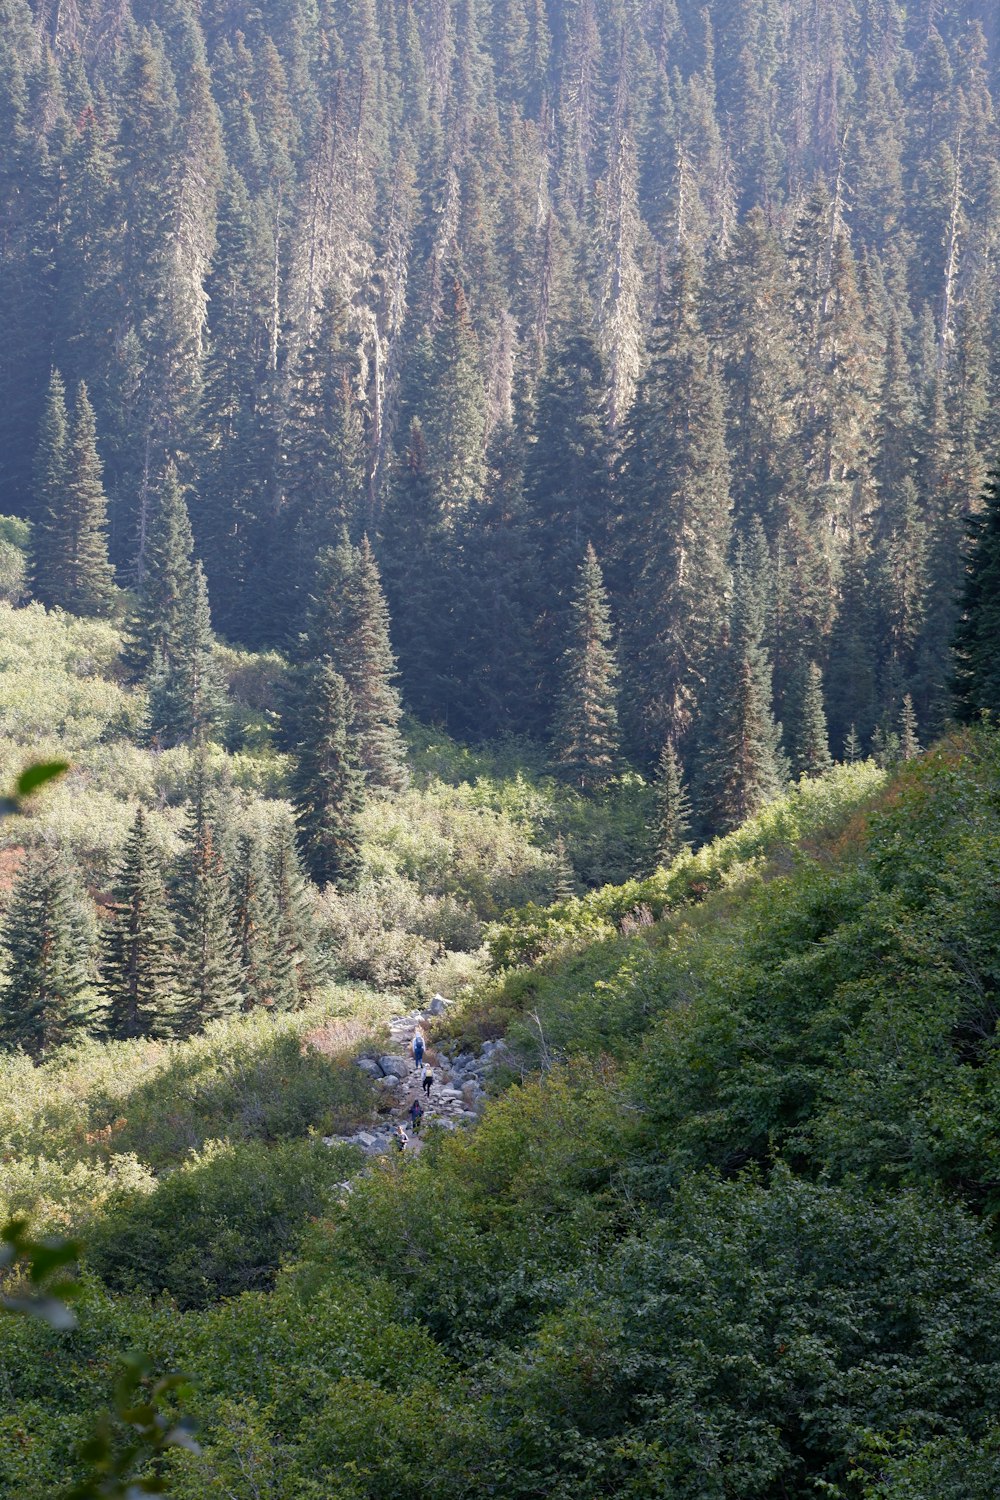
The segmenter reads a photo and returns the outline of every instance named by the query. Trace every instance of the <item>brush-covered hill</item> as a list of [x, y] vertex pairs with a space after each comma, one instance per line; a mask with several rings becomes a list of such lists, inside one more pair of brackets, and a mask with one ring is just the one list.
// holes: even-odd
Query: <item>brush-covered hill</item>
[[[235, 1069], [237, 1029], [175, 1045], [171, 1091], [138, 1080], [138, 1054], [111, 1050], [83, 1076], [78, 1057], [46, 1065], [5, 1095], [7, 1160], [19, 1157], [18, 1119], [50, 1132], [59, 1172], [69, 1177], [122, 1140], [139, 1163], [90, 1215], [79, 1332], [67, 1335], [11, 1320], [0, 1354], [0, 1491], [39, 1500], [71, 1476], [73, 1443], [91, 1427], [123, 1350], [136, 1346], [191, 1377], [203, 1451], [173, 1458], [168, 1481], [178, 1500], [392, 1500], [417, 1488], [426, 1498], [671, 1496], [684, 1500], [838, 1496], [845, 1500], [988, 1500], [1000, 1484], [1000, 1315], [997, 1000], [1000, 946], [1000, 740], [985, 729], [946, 742], [892, 776], [857, 766], [800, 789], [724, 840], [649, 879], [527, 912], [490, 932], [495, 972], [447, 1024], [450, 1041], [505, 1034], [510, 1063], [475, 1131], [428, 1140], [420, 1156], [354, 1175], [350, 1157], [281, 1128], [235, 1136], [230, 1105], [235, 1071], [247, 1096], [252, 1049]], [[179, 1096], [217, 1131], [216, 1141], [142, 1165], [142, 1119], [174, 1120]], [[320, 1069], [321, 1057], [276, 1035], [256, 1037], [257, 1054], [278, 1058], [290, 1098]], [[103, 1135], [92, 1112], [114, 1074], [120, 1092]]]

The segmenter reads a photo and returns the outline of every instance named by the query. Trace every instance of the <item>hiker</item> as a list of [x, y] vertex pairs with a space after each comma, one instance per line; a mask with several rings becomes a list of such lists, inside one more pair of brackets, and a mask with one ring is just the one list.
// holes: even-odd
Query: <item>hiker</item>
[[413, 1132], [418, 1134], [423, 1114], [423, 1108], [418, 1099], [414, 1099], [409, 1110]]
[[429, 1102], [431, 1089], [433, 1082], [433, 1071], [429, 1064], [425, 1064], [424, 1073], [421, 1086]]
[[419, 1026], [414, 1033], [412, 1044], [412, 1049], [414, 1064], [418, 1070], [421, 1066], [425, 1047], [425, 1043], [423, 1035]]
[[394, 1136], [394, 1140], [397, 1150], [402, 1154], [408, 1142], [408, 1137], [406, 1132], [401, 1123], [397, 1127]]

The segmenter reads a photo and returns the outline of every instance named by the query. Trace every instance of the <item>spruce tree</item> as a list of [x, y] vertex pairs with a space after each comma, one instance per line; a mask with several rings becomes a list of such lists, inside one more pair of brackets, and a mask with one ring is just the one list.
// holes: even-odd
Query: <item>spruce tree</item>
[[594, 548], [588, 543], [571, 606], [569, 640], [562, 662], [562, 678], [553, 729], [552, 757], [570, 781], [585, 792], [604, 786], [616, 772], [619, 748], [617, 705], [617, 666], [611, 642], [612, 628], [602, 575]]
[[917, 721], [911, 695], [907, 693], [904, 697], [900, 712], [898, 733], [901, 759], [906, 760], [914, 759], [920, 752]]
[[202, 756], [196, 762], [175, 898], [180, 945], [179, 988], [183, 1002], [185, 1030], [191, 1031], [240, 1008], [242, 1000], [242, 978], [234, 928], [230, 885], [220, 851], [217, 799], [208, 785], [208, 771]]
[[[107, 550], [107, 504], [102, 485], [102, 469], [96, 446], [96, 424], [85, 384], [80, 384], [62, 466], [50, 457], [44, 466], [51, 472], [56, 465], [63, 469], [62, 484], [37, 519], [35, 533], [35, 592], [42, 602], [82, 615], [107, 615], [113, 606], [115, 587]], [[52, 413], [47, 415], [43, 442], [47, 443], [59, 425], [56, 394]]]
[[101, 975], [108, 1008], [107, 1027], [110, 1037], [123, 1040], [141, 1036], [170, 1034], [174, 1026], [176, 1001], [174, 966], [175, 935], [168, 905], [161, 858], [149, 830], [144, 811], [139, 807], [112, 886], [110, 921], [103, 934]]
[[359, 764], [370, 785], [399, 791], [406, 785], [405, 748], [398, 726], [402, 711], [394, 682], [398, 670], [389, 637], [389, 617], [377, 564], [367, 536], [356, 549], [344, 537], [338, 547], [320, 553], [315, 590], [308, 616], [303, 655], [312, 660], [329, 659], [346, 681], [351, 703], [350, 733], [355, 743]]
[[994, 474], [987, 488], [984, 510], [968, 522], [971, 545], [960, 603], [961, 612], [954, 636], [954, 669], [952, 681], [956, 717], [962, 722], [974, 722], [986, 713], [994, 722], [1000, 722], [1000, 476]]
[[759, 581], [741, 545], [735, 562], [728, 637], [709, 679], [706, 710], [699, 727], [701, 742], [698, 769], [696, 803], [699, 817], [707, 831], [718, 834], [731, 831], [780, 793], [787, 767], [779, 750], [780, 729], [772, 717], [771, 666], [762, 643], [764, 628], [763, 605]]
[[39, 433], [33, 468], [32, 516], [35, 528], [32, 551], [33, 572], [36, 594], [46, 605], [55, 602], [50, 591], [50, 579], [57, 568], [57, 561], [50, 550], [55, 537], [50, 525], [50, 518], [61, 513], [69, 477], [69, 428], [64, 384], [58, 370], [53, 370], [50, 377]]
[[338, 889], [349, 889], [355, 884], [361, 869], [358, 823], [363, 797], [363, 777], [348, 727], [351, 705], [346, 683], [327, 658], [303, 669], [300, 730], [296, 763], [289, 780], [300, 844], [308, 871], [318, 885], [334, 884]]
[[726, 452], [722, 388], [700, 320], [695, 266], [686, 258], [675, 267], [668, 308], [655, 327], [649, 362], [630, 419], [618, 475], [623, 511], [620, 546], [624, 556], [626, 703], [630, 740], [649, 765], [668, 737], [683, 742], [695, 717], [707, 667], [724, 622], [730, 518], [729, 468]]
[[242, 975], [245, 1008], [250, 1009], [258, 1006], [273, 1007], [278, 1003], [275, 972], [279, 940], [278, 911], [265, 843], [259, 834], [244, 833], [238, 838], [233, 883], [234, 926]]
[[854, 764], [862, 759], [862, 743], [852, 722], [844, 739], [843, 750], [843, 761], [847, 764]]
[[682, 767], [672, 741], [666, 741], [659, 759], [655, 786], [656, 792], [656, 864], [667, 867], [687, 846], [690, 827], [690, 801], [684, 784]]
[[272, 957], [272, 974], [276, 1008], [288, 1010], [297, 1009], [314, 998], [321, 976], [321, 967], [318, 959], [316, 926], [313, 918], [311, 894], [301, 867], [293, 822], [284, 819], [274, 830], [269, 848], [269, 867], [276, 912], [275, 942]]
[[87, 1023], [88, 993], [92, 979], [93, 923], [78, 873], [62, 853], [51, 848], [28, 852], [11, 895], [4, 936], [8, 971], [7, 985], [0, 994], [0, 1040], [7, 1049], [21, 1048], [36, 1059], [76, 1036]]
[[554, 842], [553, 849], [554, 863], [552, 873], [551, 898], [553, 902], [565, 902], [576, 895], [576, 880], [574, 870], [563, 835], [559, 834]]
[[785, 697], [784, 744], [793, 777], [815, 778], [831, 768], [833, 763], [829, 748], [827, 727], [823, 701], [821, 669], [814, 663], [803, 660], [792, 677]]
[[149, 689], [148, 738], [155, 743], [170, 744], [204, 737], [218, 720], [224, 707], [224, 690], [215, 662], [207, 586], [201, 564], [193, 558], [193, 539], [184, 493], [173, 467], [167, 472], [144, 554], [144, 570], [125, 658], [135, 672], [146, 676]]

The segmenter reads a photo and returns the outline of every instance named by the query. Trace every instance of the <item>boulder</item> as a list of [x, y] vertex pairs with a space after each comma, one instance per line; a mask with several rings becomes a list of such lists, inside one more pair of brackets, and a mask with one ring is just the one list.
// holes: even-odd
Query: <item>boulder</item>
[[437, 992], [432, 998], [427, 1007], [426, 1014], [430, 1016], [440, 1016], [451, 1002]]
[[379, 1064], [385, 1076], [392, 1075], [400, 1079], [406, 1079], [411, 1071], [409, 1061], [403, 1057], [392, 1055], [386, 1055], [379, 1058]]
[[378, 1062], [372, 1058], [364, 1057], [360, 1057], [356, 1059], [356, 1066], [371, 1077], [378, 1077], [382, 1076], [382, 1071]]

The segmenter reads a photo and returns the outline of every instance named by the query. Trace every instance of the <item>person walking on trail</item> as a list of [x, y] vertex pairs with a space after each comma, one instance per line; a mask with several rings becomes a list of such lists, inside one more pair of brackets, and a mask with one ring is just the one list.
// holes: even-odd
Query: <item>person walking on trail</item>
[[419, 1026], [414, 1033], [412, 1044], [412, 1050], [415, 1068], [419, 1069], [422, 1063], [425, 1047], [425, 1041]]
[[398, 1151], [402, 1154], [404, 1151], [408, 1141], [408, 1137], [404, 1128], [401, 1124], [397, 1126], [394, 1136], [394, 1143]]
[[433, 1084], [433, 1071], [428, 1063], [424, 1068], [424, 1073], [421, 1085], [423, 1091], [429, 1102], [431, 1088]]
[[424, 1112], [419, 1100], [415, 1099], [412, 1102], [408, 1113], [411, 1119], [412, 1130], [415, 1134], [419, 1132], [422, 1117]]

